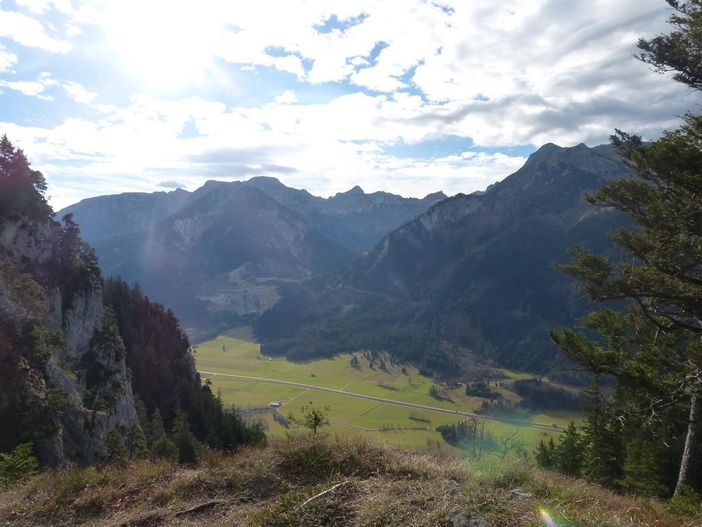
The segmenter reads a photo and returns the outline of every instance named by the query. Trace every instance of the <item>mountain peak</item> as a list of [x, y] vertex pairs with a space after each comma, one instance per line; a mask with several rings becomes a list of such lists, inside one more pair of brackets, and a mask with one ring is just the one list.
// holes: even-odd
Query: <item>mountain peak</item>
[[532, 154], [532, 156], [536, 156], [551, 155], [560, 153], [577, 152], [575, 153], [586, 152], [590, 152], [592, 149], [585, 144], [581, 142], [573, 146], [564, 147], [553, 143], [547, 143], [541, 146], [537, 151]]
[[565, 148], [550, 142], [543, 145], [534, 152], [532, 156], [538, 155], [549, 154], [563, 150]]
[[343, 192], [339, 192], [333, 196], [334, 198], [348, 196], [352, 196], [357, 195], [361, 196], [365, 195], [365, 194], [364, 190], [358, 185], [356, 185], [347, 191]]
[[562, 147], [552, 143], [547, 143], [540, 147], [537, 151], [530, 155], [525, 167], [530, 166], [539, 161], [557, 161], [577, 164], [586, 162], [594, 153], [593, 149], [582, 143], [569, 147]]
[[274, 177], [270, 176], [257, 176], [249, 179], [247, 182], [261, 185], [261, 184], [265, 185], [269, 187], [285, 187], [285, 185], [278, 179]]
[[219, 186], [226, 184], [226, 182], [215, 180], [208, 180], [197, 190], [199, 191], [205, 189], [210, 190]]
[[423, 199], [425, 201], [440, 201], [445, 199], [448, 197], [443, 191], [439, 191], [437, 192], [431, 193], [426, 195]]
[[489, 186], [489, 192], [507, 193], [535, 193], [539, 196], [548, 189], [555, 190], [561, 187], [561, 181], [569, 180], [571, 185], [583, 186], [583, 191], [589, 191], [588, 185], [592, 186], [611, 179], [625, 177], [626, 171], [616, 154], [609, 145], [603, 145], [592, 148], [583, 143], [567, 147], [562, 147], [551, 143], [547, 143], [531, 154], [525, 164], [518, 170], [497, 184]]

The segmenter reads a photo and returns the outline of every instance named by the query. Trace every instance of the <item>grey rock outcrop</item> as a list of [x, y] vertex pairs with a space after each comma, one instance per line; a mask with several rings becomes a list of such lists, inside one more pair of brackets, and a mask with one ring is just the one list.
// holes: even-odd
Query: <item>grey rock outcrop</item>
[[491, 527], [491, 524], [483, 517], [470, 515], [462, 511], [458, 510], [452, 513], [450, 519], [450, 527]]
[[105, 459], [105, 437], [112, 429], [124, 434], [130, 429], [139, 426], [125, 360], [125, 350], [113, 319], [104, 309], [100, 277], [87, 266], [82, 269], [80, 260], [73, 262], [77, 273], [82, 273], [81, 285], [61, 283], [65, 278], [59, 271], [59, 255], [62, 230], [58, 223], [51, 221], [40, 222], [17, 220], [0, 225], [0, 323], [3, 341], [0, 345], [0, 360], [3, 370], [0, 374], [0, 418], [9, 438], [33, 441], [41, 463], [47, 466], [61, 466], [73, 462], [88, 464], [99, 463]]

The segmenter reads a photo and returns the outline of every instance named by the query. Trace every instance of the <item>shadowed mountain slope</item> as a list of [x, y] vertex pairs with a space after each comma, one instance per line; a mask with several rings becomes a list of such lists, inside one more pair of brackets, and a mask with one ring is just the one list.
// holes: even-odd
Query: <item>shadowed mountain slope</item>
[[567, 261], [567, 248], [581, 243], [596, 251], [611, 251], [606, 233], [625, 221], [619, 214], [584, 203], [583, 195], [611, 179], [627, 176], [627, 169], [607, 146], [589, 148], [582, 144], [568, 149], [548, 144], [532, 155], [520, 170], [481, 193], [459, 195], [438, 203], [416, 219], [391, 232], [367, 256], [329, 280], [318, 280], [301, 287], [289, 287], [282, 302], [260, 318], [255, 328], [267, 351], [297, 357], [362, 349], [383, 350], [432, 370], [453, 371], [474, 355], [505, 365], [543, 371], [555, 358], [556, 351], [547, 338], [547, 329], [573, 323], [586, 305], [571, 280], [552, 268], [553, 261]]

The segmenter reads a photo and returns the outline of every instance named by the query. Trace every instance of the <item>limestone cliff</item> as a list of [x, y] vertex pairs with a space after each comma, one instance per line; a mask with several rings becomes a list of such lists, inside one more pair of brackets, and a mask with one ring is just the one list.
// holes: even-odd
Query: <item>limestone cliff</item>
[[125, 360], [125, 350], [112, 314], [103, 307], [102, 279], [89, 249], [68, 225], [64, 227], [52, 220], [20, 219], [0, 221], [0, 429], [0, 451], [18, 441], [33, 441], [42, 464], [47, 466], [64, 465], [72, 461], [88, 464], [99, 463], [107, 458], [106, 435], [114, 429], [127, 440], [141, 434]]

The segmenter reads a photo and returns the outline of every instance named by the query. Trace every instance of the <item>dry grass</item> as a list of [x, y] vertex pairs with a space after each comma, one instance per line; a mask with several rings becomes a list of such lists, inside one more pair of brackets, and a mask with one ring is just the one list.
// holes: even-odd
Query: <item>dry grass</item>
[[[124, 467], [72, 469], [58, 473], [44, 473], [17, 487], [0, 492], [0, 526], [110, 526], [151, 527], [171, 525], [276, 527], [309, 526], [451, 526], [469, 518], [481, 517], [494, 526], [543, 526], [539, 508], [548, 509], [560, 526], [607, 527], [690, 527], [702, 525], [702, 517], [673, 516], [655, 501], [615, 495], [599, 487], [535, 468], [526, 463], [488, 459], [475, 462], [440, 454], [406, 452], [353, 437], [349, 439], [328, 439], [313, 443], [304, 439], [285, 440], [265, 448], [248, 448], [231, 455], [209, 453], [198, 468], [186, 468], [162, 461], [141, 460]], [[514, 496], [514, 489], [529, 493], [531, 497]]]

